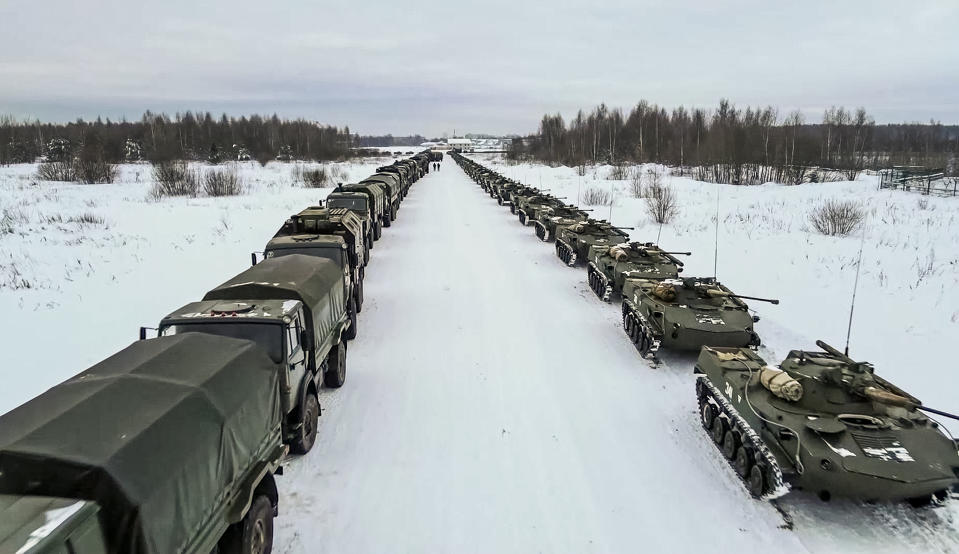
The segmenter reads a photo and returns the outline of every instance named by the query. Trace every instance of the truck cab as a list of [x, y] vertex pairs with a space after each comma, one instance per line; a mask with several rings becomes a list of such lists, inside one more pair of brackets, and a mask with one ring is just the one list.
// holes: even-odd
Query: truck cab
[[364, 240], [367, 252], [373, 248], [374, 239], [379, 236], [374, 229], [376, 218], [370, 198], [365, 193], [358, 191], [346, 191], [340, 186], [327, 196], [326, 205], [327, 209], [336, 209], [340, 208], [348, 210], [359, 218], [362, 224]]
[[[188, 304], [163, 318], [158, 329], [159, 336], [164, 337], [194, 332], [198, 332], [239, 339], [251, 340], [263, 348], [274, 363], [281, 364], [288, 370], [281, 374], [281, 405], [283, 414], [294, 414], [310, 382], [317, 388], [317, 361], [313, 355], [302, 302], [289, 300], [272, 300], [241, 299], [229, 301], [207, 300]], [[288, 425], [286, 434], [288, 438], [295, 435], [297, 424]]]
[[352, 299], [357, 313], [362, 310], [363, 296], [363, 282], [360, 274], [361, 268], [357, 268], [351, 260], [347, 244], [343, 237], [336, 235], [303, 234], [299, 235], [278, 236], [268, 242], [264, 250], [264, 255], [266, 259], [298, 254], [325, 258], [335, 262], [341, 270], [346, 281], [345, 286], [347, 293], [347, 300]]
[[319, 412], [318, 393], [321, 382], [330, 387], [341, 387], [345, 379], [346, 340], [356, 329], [355, 311], [350, 306], [346, 292], [347, 279], [337, 264], [311, 256], [293, 254], [262, 261], [206, 293], [201, 301], [189, 303], [160, 320], [158, 331], [161, 337], [193, 333], [202, 333], [252, 341], [262, 348], [273, 362], [285, 368], [280, 379], [280, 404], [284, 419], [284, 439], [298, 453], [305, 453], [312, 447]]

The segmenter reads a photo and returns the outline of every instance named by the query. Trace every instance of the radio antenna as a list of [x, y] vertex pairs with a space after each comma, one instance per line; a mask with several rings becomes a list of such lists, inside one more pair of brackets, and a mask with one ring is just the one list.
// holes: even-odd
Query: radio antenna
[[718, 281], [718, 234], [719, 228], [720, 206], [720, 194], [722, 185], [717, 183], [716, 209], [714, 239], [714, 279]]
[[848, 324], [847, 327], [847, 334], [844, 353], [847, 357], [849, 354], [849, 348], [855, 303], [861, 267], [864, 244], [866, 232], [866, 224], [863, 225], [860, 247], [858, 254], [854, 284], [851, 301]]

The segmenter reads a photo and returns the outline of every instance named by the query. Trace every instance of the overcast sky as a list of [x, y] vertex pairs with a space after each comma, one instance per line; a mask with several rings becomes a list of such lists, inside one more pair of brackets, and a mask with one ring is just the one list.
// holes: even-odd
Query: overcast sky
[[878, 122], [934, 119], [959, 124], [959, 0], [779, 2], [768, 1], [629, 2], [552, 0], [548, 2], [439, 0], [434, 2], [196, 1], [0, 0], [0, 113], [62, 121], [82, 117], [138, 118], [146, 110], [277, 114], [343, 125], [363, 134], [522, 133], [534, 131], [543, 113], [573, 114], [602, 102], [627, 109], [643, 98], [671, 108], [679, 105], [713, 107], [725, 96], [739, 106], [773, 104], [784, 114], [799, 107], [814, 122], [828, 105], [864, 106]]

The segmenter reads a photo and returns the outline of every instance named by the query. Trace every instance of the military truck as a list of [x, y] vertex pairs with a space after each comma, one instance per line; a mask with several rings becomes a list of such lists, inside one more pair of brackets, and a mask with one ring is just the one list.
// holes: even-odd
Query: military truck
[[253, 340], [267, 351], [271, 359], [285, 367], [281, 406], [284, 417], [284, 439], [295, 453], [306, 453], [313, 447], [320, 410], [317, 393], [321, 381], [328, 387], [339, 388], [345, 383], [348, 334], [355, 336], [355, 311], [350, 312], [344, 284], [344, 275], [336, 264], [326, 259], [298, 254], [292, 254], [262, 261], [208, 292], [201, 301], [188, 304], [164, 317], [159, 324], [159, 336], [198, 332]]
[[[263, 254], [266, 259], [295, 254], [313, 256], [327, 259], [335, 262], [343, 275], [348, 312], [351, 320], [355, 320], [355, 314], [362, 311], [364, 300], [364, 282], [360, 275], [360, 270], [353, 265], [348, 246], [343, 237], [336, 235], [303, 234], [299, 235], [280, 236], [272, 239], [266, 244]], [[354, 324], [347, 332], [347, 338], [354, 338], [356, 328]], [[257, 264], [256, 252], [252, 256], [253, 265]]]
[[596, 245], [609, 246], [628, 241], [629, 235], [621, 228], [615, 227], [604, 220], [598, 220], [590, 218], [558, 229], [555, 244], [557, 256], [570, 267], [575, 266], [579, 261], [588, 260], [589, 247]]
[[675, 350], [698, 350], [703, 346], [746, 347], [758, 348], [761, 340], [753, 327], [760, 317], [750, 315], [748, 305], [742, 300], [747, 299], [778, 304], [779, 300], [754, 297], [735, 294], [713, 278], [695, 278], [654, 280], [627, 276], [623, 288], [622, 314], [624, 330], [645, 357], [654, 357], [661, 344]]
[[346, 242], [355, 278], [361, 283], [365, 276], [364, 268], [368, 263], [368, 251], [366, 242], [364, 238], [362, 222], [356, 215], [349, 210], [342, 208], [325, 208], [321, 206], [311, 206], [292, 216], [279, 228], [274, 237], [297, 235], [325, 234], [342, 236]]
[[545, 242], [555, 241], [558, 227], [569, 226], [577, 222], [588, 220], [588, 213], [591, 209], [581, 209], [573, 205], [566, 205], [564, 206], [551, 206], [539, 211], [536, 218], [533, 223], [537, 237], [541, 240]]
[[675, 279], [683, 269], [683, 262], [676, 258], [675, 255], [690, 255], [690, 252], [665, 252], [653, 243], [628, 242], [616, 245], [596, 244], [590, 246], [588, 253], [588, 281], [592, 290], [601, 300], [609, 302], [613, 293], [622, 293], [624, 282], [627, 277], [652, 280]]
[[[365, 184], [342, 184], [337, 187], [336, 192], [360, 193], [366, 195], [370, 213], [373, 223], [373, 240], [379, 240], [382, 236], [382, 228], [388, 226], [389, 220], [390, 208], [384, 188], [377, 184], [369, 182]], [[328, 196], [327, 207], [348, 207], [346, 206], [338, 206], [337, 203], [330, 204]]]
[[398, 164], [391, 164], [393, 165], [384, 166], [377, 168], [377, 173], [393, 174], [397, 179], [400, 186], [400, 199], [405, 198], [412, 183], [412, 177], [410, 169], [407, 166]]
[[788, 492], [788, 487], [806, 490], [825, 500], [838, 496], [867, 500], [890, 501], [907, 500], [919, 506], [946, 495], [947, 490], [959, 484], [959, 455], [956, 443], [943, 432], [943, 427], [925, 412], [951, 417], [957, 416], [926, 407], [918, 399], [879, 376], [870, 363], [856, 361], [822, 341], [816, 343], [823, 351], [792, 350], [778, 367], [771, 366], [749, 348], [703, 347], [695, 367], [697, 394], [701, 424], [754, 497], [769, 498]]
[[338, 186], [335, 190], [328, 195], [325, 204], [327, 209], [347, 209], [361, 221], [364, 240], [364, 253], [368, 261], [370, 256], [369, 252], [374, 248], [373, 244], [377, 236], [376, 230], [378, 223], [374, 217], [373, 208], [368, 196], [363, 192], [346, 191], [342, 186]]
[[279, 495], [274, 477], [287, 450], [281, 440], [280, 387], [286, 371], [254, 342], [193, 332], [137, 342], [0, 417], [0, 552], [32, 554], [186, 554], [269, 552], [272, 545], [273, 519], [278, 513]]
[[377, 173], [368, 177], [359, 183], [361, 185], [373, 184], [382, 188], [387, 200], [388, 209], [387, 216], [384, 226], [389, 227], [396, 218], [402, 198], [402, 187], [397, 175], [390, 173]]

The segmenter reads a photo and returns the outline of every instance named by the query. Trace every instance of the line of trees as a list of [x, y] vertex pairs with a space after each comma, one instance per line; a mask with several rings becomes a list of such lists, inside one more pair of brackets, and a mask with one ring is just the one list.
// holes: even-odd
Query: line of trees
[[581, 111], [567, 123], [560, 114], [543, 116], [537, 134], [513, 142], [512, 156], [574, 166], [596, 163], [632, 163], [655, 162], [677, 167], [697, 178], [714, 182], [748, 184], [772, 181], [790, 183], [814, 180], [830, 173], [853, 180], [862, 169], [886, 167], [890, 165], [921, 165], [942, 169], [955, 175], [959, 148], [959, 127], [932, 122], [925, 124], [877, 125], [862, 107], [852, 111], [835, 106], [825, 111], [821, 123], [808, 124], [800, 111], [791, 112], [784, 117], [773, 107], [738, 108], [723, 98], [715, 110], [677, 108], [670, 110], [642, 100], [627, 113], [602, 104], [587, 114]]
[[80, 156], [111, 163], [141, 159], [160, 161], [177, 159], [222, 161], [232, 159], [256, 159], [263, 162], [277, 158], [286, 159], [327, 160], [350, 157], [354, 138], [347, 127], [339, 128], [301, 119], [292, 120], [256, 115], [237, 118], [224, 115], [218, 118], [209, 113], [178, 113], [172, 117], [147, 111], [138, 122], [102, 120], [88, 122], [81, 119], [70, 123], [21, 122], [9, 117], [0, 117], [0, 163], [19, 163], [32, 162], [41, 157], [53, 161]]

